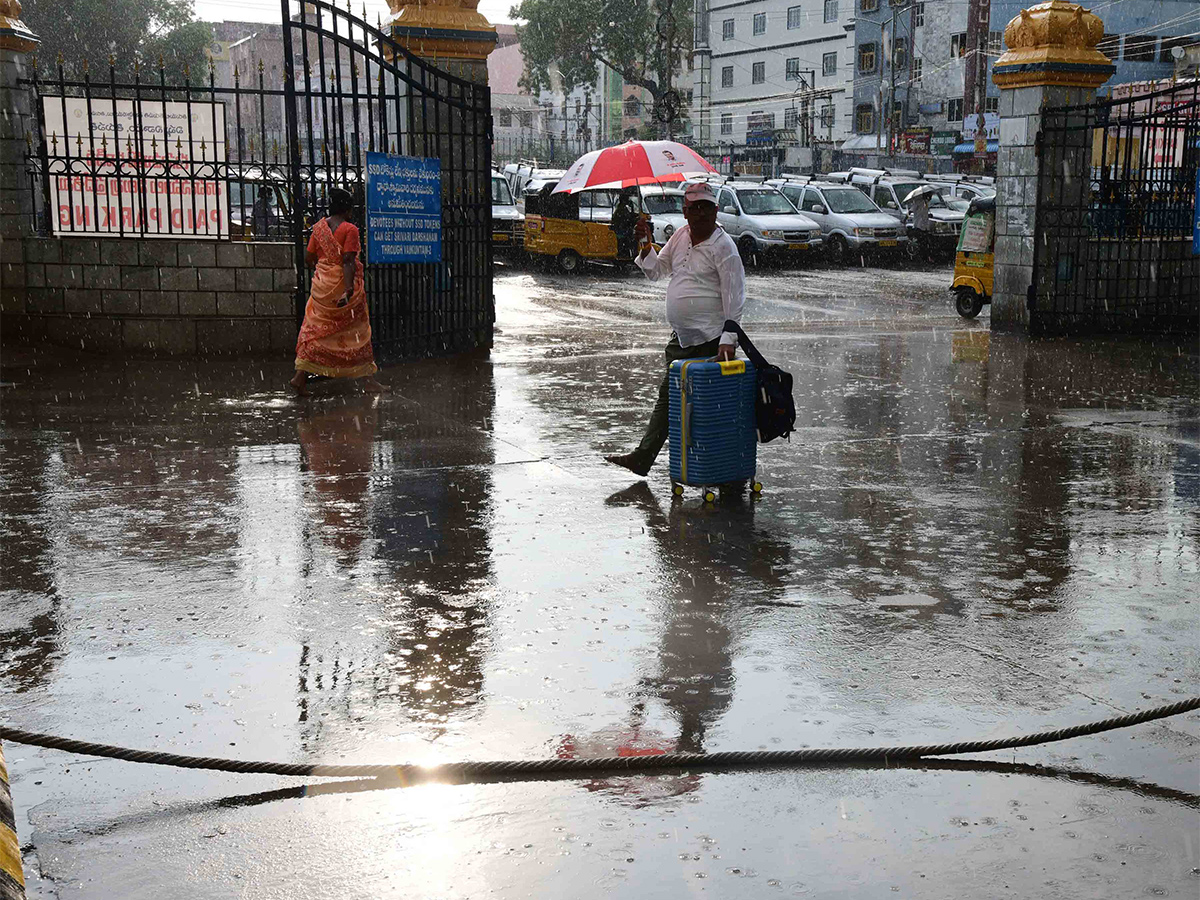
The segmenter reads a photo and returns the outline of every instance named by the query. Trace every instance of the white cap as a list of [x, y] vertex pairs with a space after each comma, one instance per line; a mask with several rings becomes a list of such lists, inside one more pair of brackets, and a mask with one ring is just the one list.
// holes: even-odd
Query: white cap
[[705, 182], [690, 184], [685, 191], [685, 196], [686, 200], [691, 202], [706, 201], [716, 204], [716, 195], [711, 185]]

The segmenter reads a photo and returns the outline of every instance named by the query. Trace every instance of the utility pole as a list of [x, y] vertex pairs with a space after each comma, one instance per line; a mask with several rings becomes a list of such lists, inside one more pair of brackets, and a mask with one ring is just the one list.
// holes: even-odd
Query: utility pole
[[892, 11], [891, 35], [886, 47], [886, 57], [889, 69], [890, 81], [887, 112], [888, 122], [888, 141], [887, 152], [889, 157], [894, 156], [894, 134], [893, 109], [895, 102], [895, 69], [894, 50], [897, 20], [897, 8], [893, 3]]

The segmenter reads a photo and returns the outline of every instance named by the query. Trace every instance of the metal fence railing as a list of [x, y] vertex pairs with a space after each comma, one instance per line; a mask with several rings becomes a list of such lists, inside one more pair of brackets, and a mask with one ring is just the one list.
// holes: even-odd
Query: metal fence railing
[[1044, 330], [1195, 331], [1200, 320], [1200, 257], [1193, 253], [1193, 229], [1200, 162], [1200, 82], [1191, 80], [1146, 93], [1044, 111], [1039, 142], [1039, 170], [1035, 240], [1035, 293], [1031, 307], [1031, 324]]

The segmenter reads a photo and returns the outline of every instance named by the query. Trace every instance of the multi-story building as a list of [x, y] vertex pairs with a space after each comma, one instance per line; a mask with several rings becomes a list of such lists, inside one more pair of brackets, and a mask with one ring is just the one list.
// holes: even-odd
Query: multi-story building
[[854, 0], [697, 0], [692, 119], [694, 141], [710, 153], [726, 144], [735, 169], [740, 159], [772, 167], [804, 165], [813, 146], [834, 146], [846, 136], [851, 114], [854, 42], [851, 24]]
[[[1029, 5], [1028, 0], [854, 0], [856, 7], [853, 22], [854, 47], [853, 136], [841, 147], [869, 166], [887, 159], [922, 157], [922, 165], [931, 170], [945, 170], [949, 167], [987, 169], [993, 166], [998, 142], [999, 89], [991, 81], [991, 64], [1004, 52], [1003, 31], [1008, 22]], [[1117, 84], [1169, 77], [1200, 27], [1200, 4], [1193, 0], [1121, 0], [1104, 4], [1099, 13], [1105, 23], [1105, 37], [1100, 47], [1116, 64], [1116, 71], [1102, 92]]]

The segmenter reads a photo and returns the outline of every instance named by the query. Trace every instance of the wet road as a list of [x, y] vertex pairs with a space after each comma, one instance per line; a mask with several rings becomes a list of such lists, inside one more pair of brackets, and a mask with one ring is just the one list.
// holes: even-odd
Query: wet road
[[[761, 502], [672, 502], [664, 465], [644, 484], [599, 461], [634, 441], [650, 405], [663, 342], [660, 292], [631, 277], [568, 278], [506, 269], [497, 277], [498, 339], [490, 358], [405, 364], [384, 373], [392, 392], [379, 399], [336, 390], [300, 404], [284, 395], [287, 361], [124, 364], [5, 348], [3, 379], [3, 592], [0, 596], [0, 716], [25, 728], [172, 752], [314, 762], [436, 761], [602, 755], [655, 748], [694, 751], [919, 743], [990, 737], [1084, 722], [1198, 693], [1196, 590], [1200, 565], [1200, 418], [1196, 347], [1067, 341], [1028, 343], [953, 316], [945, 269], [754, 273], [745, 325], [768, 356], [795, 374], [799, 420], [791, 443], [760, 447]], [[405, 788], [195, 773], [6, 746], [31, 896], [95, 898], [662, 897], [1194, 897], [1200, 884], [1197, 827], [1200, 718], [1194, 714], [1103, 736], [928, 766]]]

